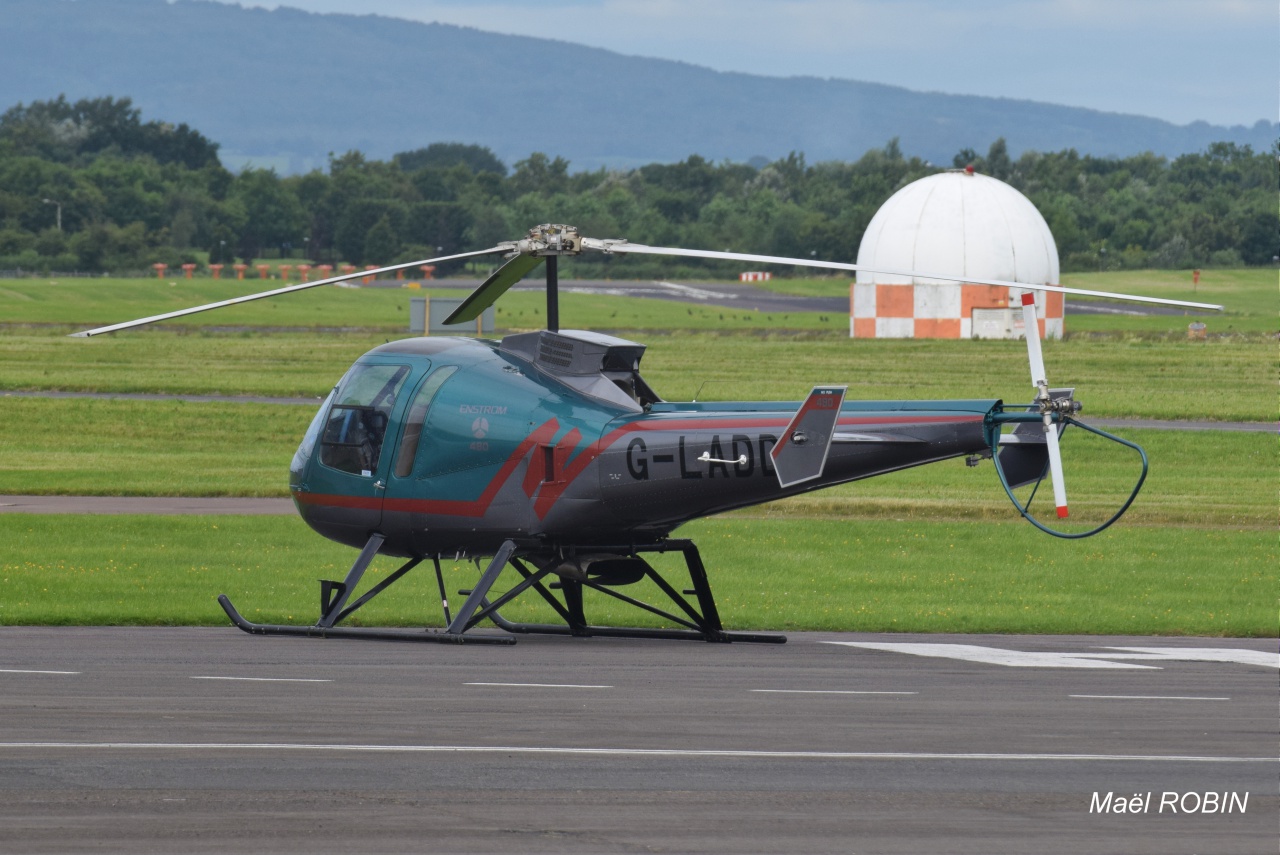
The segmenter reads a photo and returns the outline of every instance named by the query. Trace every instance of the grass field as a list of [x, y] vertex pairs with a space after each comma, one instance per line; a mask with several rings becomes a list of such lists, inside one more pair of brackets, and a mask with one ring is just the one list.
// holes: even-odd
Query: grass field
[[[870, 399], [994, 397], [1020, 403], [1032, 397], [1023, 344], [1005, 341], [851, 340], [843, 335], [684, 333], [635, 336], [649, 346], [641, 369], [649, 384], [668, 400], [803, 399], [814, 383], [848, 383], [850, 397]], [[365, 333], [325, 334], [306, 332], [271, 336], [249, 333], [214, 334], [138, 331], [87, 339], [69, 339], [56, 330], [10, 329], [0, 333], [0, 389], [267, 395], [322, 397], [361, 353], [388, 340], [388, 336]], [[1045, 360], [1053, 382], [1075, 385], [1089, 416], [1263, 421], [1276, 418], [1275, 395], [1261, 391], [1275, 384], [1277, 351], [1274, 340], [1241, 338], [1196, 342], [1183, 339], [1073, 340], [1045, 343]]]
[[[1271, 433], [1121, 431], [1147, 448], [1153, 464], [1146, 488], [1127, 517], [1101, 536], [1071, 543], [1050, 539], [1017, 520], [987, 463], [974, 471], [955, 461], [852, 484], [689, 525], [680, 531], [702, 547], [727, 623], [737, 628], [1276, 635], [1277, 590], [1276, 496], [1277, 446]], [[358, 355], [405, 330], [408, 292], [391, 289], [324, 289], [199, 317], [175, 330], [132, 332], [89, 340], [65, 338], [75, 326], [111, 322], [253, 290], [257, 283], [178, 280], [0, 281], [0, 393], [17, 390], [245, 394], [312, 397], [323, 395]], [[87, 517], [0, 515], [0, 623], [222, 624], [214, 596], [226, 591], [253, 621], [307, 622], [315, 618], [316, 577], [341, 578], [355, 553], [313, 535], [297, 518]], [[846, 317], [799, 313], [770, 319], [682, 304], [572, 296], [565, 300], [565, 324], [628, 333], [650, 345], [643, 367], [646, 379], [667, 399], [801, 399], [814, 383], [847, 382], [856, 398], [1030, 397], [1024, 348], [1016, 342], [850, 341]], [[308, 406], [0, 397], [0, 493], [128, 495], [285, 495], [287, 462], [315, 408]], [[1188, 343], [1183, 316], [1073, 316], [1068, 339], [1045, 344], [1052, 380], [1075, 385], [1087, 416], [1272, 421], [1276, 418], [1275, 271], [1207, 271], [1195, 294], [1173, 274], [1102, 274], [1063, 284], [1225, 302], [1231, 314], [1208, 320], [1212, 339]], [[1096, 455], [1067, 435], [1073, 516], [1102, 519], [1132, 479], [1132, 462]], [[433, 576], [410, 574], [386, 600], [361, 613], [370, 625], [423, 625], [436, 615]], [[539, 295], [511, 294], [500, 305], [499, 326], [538, 328]], [[821, 294], [832, 280], [773, 282], [774, 286]], [[451, 588], [468, 586], [476, 572], [468, 565], [450, 570]], [[607, 610], [593, 615], [602, 622], [632, 621], [635, 616]], [[322, 333], [309, 328], [341, 325], [357, 329]], [[268, 336], [261, 326], [293, 330]], [[396, 566], [380, 560], [375, 576]]]
[[[745, 519], [729, 517], [692, 523], [680, 530], [700, 545], [727, 627], [756, 629], [1040, 633], [1136, 633], [1263, 636], [1275, 633], [1275, 538], [1273, 532], [1133, 527], [1118, 527], [1085, 542], [1052, 542], [1022, 524]], [[223, 625], [226, 620], [214, 598], [224, 592], [253, 622], [314, 623], [318, 578], [342, 579], [353, 552], [313, 536], [301, 521], [290, 517], [79, 517], [0, 515], [0, 536], [7, 546], [0, 564], [0, 624], [114, 624]], [[357, 615], [365, 626], [440, 626], [441, 620], [433, 573], [419, 568]], [[599, 623], [656, 623], [589, 592], [588, 616]], [[503, 613], [511, 619], [550, 621], [547, 607], [523, 598]], [[449, 591], [473, 585], [478, 571], [470, 564], [446, 565]], [[399, 566], [393, 559], [378, 559], [366, 579], [372, 585]], [[655, 603], [660, 598], [628, 588]]]
[[[1069, 315], [1066, 322], [1067, 335], [1117, 333], [1132, 336], [1168, 335], [1185, 336], [1187, 324], [1197, 320], [1206, 323], [1211, 335], [1256, 335], [1274, 334], [1280, 326], [1277, 322], [1277, 279], [1280, 274], [1274, 267], [1238, 270], [1212, 269], [1203, 271], [1198, 285], [1193, 284], [1191, 271], [1146, 270], [1062, 274], [1060, 284], [1066, 287], [1223, 305], [1223, 313], [1190, 310], [1185, 313], [1138, 316], [1126, 314]], [[806, 296], [848, 296], [849, 279], [845, 277], [774, 279], [761, 285], [777, 292]], [[1123, 309], [1133, 309], [1135, 305], [1070, 296], [1072, 302], [1099, 302]]]
[[[313, 413], [312, 407], [251, 404], [190, 403], [174, 401], [7, 399], [3, 404], [6, 417], [0, 424], [0, 493], [92, 495], [287, 496], [287, 465]], [[1128, 429], [1119, 432], [1145, 447], [1153, 463], [1142, 497], [1126, 518], [1126, 524], [1262, 527], [1274, 525], [1275, 480], [1258, 474], [1277, 471], [1275, 438], [1265, 433], [1185, 432]], [[1013, 513], [989, 463], [973, 470], [956, 460], [813, 493], [768, 506], [766, 513], [788, 517], [888, 519], [1009, 519]], [[1064, 457], [1071, 466], [1072, 505], [1081, 521], [1103, 519], [1124, 497], [1137, 475], [1135, 455], [1114, 452], [1080, 432], [1070, 432], [1063, 438]]]
[[[278, 281], [103, 279], [31, 280], [0, 280], [0, 319], [8, 323], [66, 325], [69, 329], [90, 327], [159, 314], [282, 286]], [[467, 293], [458, 289], [351, 288], [323, 286], [314, 289], [172, 320], [166, 326], [179, 329], [254, 327], [289, 328], [353, 328], [407, 335], [410, 298], [431, 295], [459, 299]], [[648, 299], [587, 294], [565, 294], [561, 306], [562, 325], [567, 328], [774, 330], [848, 331], [848, 314], [808, 312], [776, 313], [683, 304]], [[545, 326], [545, 299], [537, 292], [510, 292], [496, 306], [496, 325], [501, 329], [538, 329]]]
[[[1071, 315], [1067, 321], [1067, 334], [1185, 335], [1188, 322], [1202, 320], [1213, 335], [1263, 335], [1277, 332], [1276, 269], [1204, 270], [1199, 286], [1192, 286], [1190, 271], [1127, 271], [1063, 275], [1061, 284], [1069, 287], [1222, 304], [1226, 311], [1163, 315]], [[283, 286], [280, 280], [138, 279], [0, 279], [0, 322], [26, 324], [58, 324], [83, 328], [162, 313]], [[409, 297], [429, 295], [459, 298], [463, 290], [323, 287], [171, 321], [167, 325], [182, 328], [260, 326], [283, 328], [352, 327], [395, 333], [407, 331]], [[781, 330], [848, 332], [848, 313], [771, 313], [603, 295], [565, 294], [561, 309], [563, 326], [595, 329], [776, 331]], [[497, 326], [502, 329], [537, 329], [545, 324], [543, 297], [537, 292], [511, 292], [497, 304]], [[848, 298], [851, 279], [844, 276], [807, 279], [774, 279], [760, 285], [781, 293]]]

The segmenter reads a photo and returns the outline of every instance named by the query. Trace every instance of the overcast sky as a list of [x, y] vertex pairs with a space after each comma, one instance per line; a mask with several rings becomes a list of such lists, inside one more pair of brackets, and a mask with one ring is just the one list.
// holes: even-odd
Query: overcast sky
[[1280, 7], [1275, 0], [533, 0], [287, 0], [283, 3], [242, 0], [241, 5], [271, 8], [282, 5], [312, 11], [379, 15], [468, 26], [490, 31], [564, 40], [632, 55], [678, 60], [719, 70], [778, 76], [806, 75], [887, 83], [917, 90], [1018, 98], [1157, 117], [1180, 124], [1201, 120], [1228, 125], [1277, 120], [1280, 109]]

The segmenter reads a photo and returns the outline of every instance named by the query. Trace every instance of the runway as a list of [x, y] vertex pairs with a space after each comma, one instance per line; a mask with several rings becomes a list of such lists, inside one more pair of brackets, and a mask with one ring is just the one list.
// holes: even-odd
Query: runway
[[[248, 636], [232, 628], [7, 628], [0, 637], [0, 852], [828, 852], [855, 853], [1258, 852], [1273, 848], [1278, 814], [1275, 640], [794, 633], [786, 646], [523, 637], [515, 647], [418, 645]], [[1147, 796], [1147, 811], [1116, 813], [1116, 799]], [[1232, 810], [1203, 811], [1209, 795]]]

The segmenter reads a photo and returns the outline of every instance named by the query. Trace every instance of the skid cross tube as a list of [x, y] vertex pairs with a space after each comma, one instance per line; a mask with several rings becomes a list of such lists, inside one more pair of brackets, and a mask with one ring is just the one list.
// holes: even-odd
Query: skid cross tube
[[[260, 624], [249, 621], [239, 613], [225, 594], [219, 596], [218, 601], [234, 625], [249, 634], [333, 638], [350, 638], [370, 640], [440, 643], [469, 643], [514, 644], [516, 639], [500, 636], [469, 635], [437, 631], [401, 632], [387, 630], [341, 627], [335, 626], [373, 599], [419, 564], [422, 558], [412, 558], [350, 605], [345, 605], [385, 540], [384, 535], [373, 533], [343, 581], [321, 580], [321, 615], [316, 624], [311, 626]], [[448, 607], [443, 595], [443, 577], [438, 575], [442, 593], [442, 604], [447, 619]], [[439, 556], [434, 560], [439, 575]]]
[[451, 622], [451, 618], [446, 590], [439, 556], [438, 554], [433, 557], [434, 567], [445, 625], [448, 626]]
[[327, 580], [321, 580], [321, 602], [322, 612], [316, 626], [322, 628], [330, 628], [339, 620], [348, 598], [385, 541], [385, 537], [378, 533], [373, 533], [341, 584]]
[[[513, 637], [476, 635], [470, 631], [486, 618], [510, 634], [540, 634], [729, 642], [785, 643], [785, 635], [725, 632], [698, 549], [690, 540], [671, 540], [643, 546], [591, 546], [588, 551], [624, 558], [638, 558], [644, 552], [680, 552], [690, 576], [696, 607], [654, 568], [646, 564], [645, 575], [665, 594], [684, 616], [631, 597], [593, 579], [562, 579], [563, 602], [544, 581], [563, 560], [563, 553], [549, 558], [540, 568], [531, 569], [514, 541], [505, 541], [487, 566], [475, 588], [463, 592], [467, 599], [454, 615], [450, 613], [439, 555], [432, 556], [446, 627], [445, 631], [405, 632], [336, 626], [425, 560], [415, 556], [348, 606], [348, 600], [385, 541], [381, 534], [372, 534], [343, 581], [321, 580], [321, 618], [312, 626], [260, 624], [246, 620], [223, 594], [217, 599], [235, 626], [249, 634], [445, 643], [516, 643]], [[585, 618], [582, 593], [586, 587], [650, 613], [679, 627], [667, 629], [591, 625]], [[532, 588], [565, 621], [564, 625], [519, 623], [504, 619], [499, 610]], [[507, 565], [513, 566], [522, 579], [509, 590], [492, 600], [489, 595]]]
[[[564, 579], [561, 584], [565, 602], [562, 604], [547, 587], [541, 584], [540, 578], [531, 583], [534, 589], [560, 616], [574, 635], [583, 634], [586, 624], [583, 608], [580, 583]], [[514, 558], [512, 563], [525, 579], [530, 579], [534, 574], [526, 568], [520, 560]]]
[[415, 558], [408, 561], [386, 579], [373, 587], [354, 603], [340, 612], [333, 624], [341, 622], [392, 584], [420, 563], [422, 559]]
[[476, 587], [472, 589], [466, 600], [449, 624], [446, 633], [460, 635], [472, 626], [471, 619], [476, 610], [480, 607], [488, 592], [515, 551], [517, 545], [511, 540], [505, 540], [485, 571]]
[[[477, 587], [466, 592], [475, 616], [463, 619], [460, 611], [453, 623], [463, 633], [485, 617], [510, 633], [674, 639], [726, 642], [785, 643], [785, 635], [727, 632], [723, 629], [700, 554], [691, 540], [675, 540], [647, 546], [592, 547], [591, 552], [602, 552], [624, 557], [639, 557], [640, 553], [678, 551], [684, 557], [701, 613], [652, 567], [647, 568], [645, 575], [687, 615], [687, 619], [616, 591], [596, 581], [564, 579], [560, 586], [565, 599], [562, 603], [542, 582], [559, 560], [553, 557], [542, 570], [530, 571], [517, 555], [498, 555], [485, 571]], [[679, 625], [684, 629], [659, 629], [589, 625], [583, 614], [581, 593], [584, 586]], [[519, 623], [504, 618], [498, 610], [532, 587], [555, 611], [566, 625]], [[501, 597], [491, 602], [488, 594], [501, 571], [509, 562], [522, 577], [522, 581]]]
[[461, 631], [465, 632], [516, 598], [530, 588], [538, 584], [539, 580], [550, 573], [550, 568], [527, 576], [513, 588], [491, 603], [485, 597], [481, 597], [482, 608], [468, 621]]

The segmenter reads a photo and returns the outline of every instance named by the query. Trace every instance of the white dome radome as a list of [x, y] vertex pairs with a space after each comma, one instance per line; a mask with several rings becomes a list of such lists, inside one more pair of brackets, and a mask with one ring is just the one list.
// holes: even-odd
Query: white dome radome
[[[1002, 181], [962, 169], [924, 177], [895, 192], [874, 215], [864, 234], [857, 257], [857, 265], [977, 279], [993, 279], [1031, 284], [1059, 284], [1059, 262], [1055, 241], [1043, 217], [1023, 194]], [[859, 271], [855, 277], [858, 284], [945, 284], [938, 279]]]

